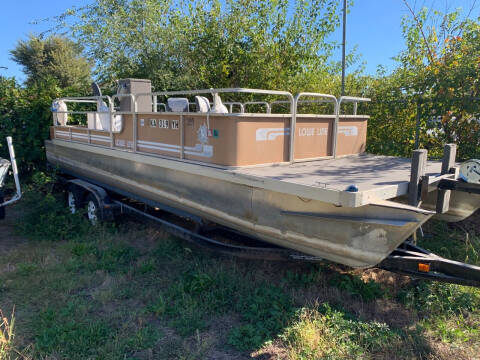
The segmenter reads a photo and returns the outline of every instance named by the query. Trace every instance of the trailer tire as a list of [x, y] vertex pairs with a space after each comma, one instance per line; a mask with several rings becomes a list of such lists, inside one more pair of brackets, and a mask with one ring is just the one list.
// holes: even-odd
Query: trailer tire
[[95, 196], [91, 193], [89, 193], [85, 199], [86, 213], [87, 218], [91, 224], [95, 226], [98, 222], [100, 217], [100, 207], [98, 201]]
[[66, 197], [67, 205], [71, 214], [75, 214], [80, 207], [81, 206], [79, 200], [77, 192], [76, 192], [72, 186], [67, 189]]

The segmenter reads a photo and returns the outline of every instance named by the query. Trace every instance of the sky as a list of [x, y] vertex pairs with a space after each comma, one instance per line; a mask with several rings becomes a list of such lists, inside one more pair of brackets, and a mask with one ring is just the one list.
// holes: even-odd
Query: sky
[[[355, 0], [347, 19], [347, 51], [356, 45], [362, 61], [366, 63], [365, 70], [366, 74], [374, 74], [378, 65], [382, 65], [388, 70], [393, 70], [396, 62], [391, 58], [402, 50], [404, 43], [401, 31], [401, 17], [407, 14], [407, 10], [402, 0]], [[9, 51], [14, 48], [18, 40], [27, 38], [29, 33], [38, 34], [48, 29], [52, 25], [42, 22], [34, 24], [34, 21], [60, 14], [68, 8], [85, 5], [89, 0], [0, 0], [0, 34], [2, 34], [0, 41], [0, 74], [4, 76], [14, 76], [22, 82], [25, 78], [20, 67], [10, 59]], [[448, 0], [454, 6], [461, 6], [468, 7], [472, 0]], [[341, 33], [340, 28], [334, 36], [341, 42]], [[410, 3], [420, 2], [420, 0], [409, 0]], [[438, 0], [438, 2], [444, 4], [447, 0]], [[338, 59], [341, 55], [339, 50]]]

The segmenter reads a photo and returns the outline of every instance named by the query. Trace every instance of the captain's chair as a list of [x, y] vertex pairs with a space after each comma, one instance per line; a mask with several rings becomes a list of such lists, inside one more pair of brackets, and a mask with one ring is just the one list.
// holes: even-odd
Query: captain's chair
[[208, 98], [201, 96], [195, 96], [195, 101], [197, 112], [204, 113], [206, 113], [210, 111], [210, 104]]
[[167, 110], [170, 112], [188, 112], [189, 107], [189, 103], [187, 98], [169, 98], [167, 101]]

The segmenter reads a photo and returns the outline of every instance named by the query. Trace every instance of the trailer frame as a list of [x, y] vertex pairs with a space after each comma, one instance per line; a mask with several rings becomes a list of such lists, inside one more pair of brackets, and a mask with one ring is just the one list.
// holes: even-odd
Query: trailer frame
[[[325, 259], [305, 254], [300, 252], [270, 244], [237, 231], [217, 224], [206, 222], [194, 215], [143, 199], [137, 197], [133, 201], [123, 194], [119, 194], [103, 185], [77, 178], [69, 179], [61, 178], [64, 185], [69, 186], [79, 186], [84, 192], [92, 192], [97, 199], [100, 206], [100, 219], [106, 221], [113, 220], [115, 215], [126, 214], [142, 218], [161, 226], [163, 230], [171, 235], [207, 249], [212, 250], [219, 254], [255, 260], [316, 262], [329, 263]], [[418, 246], [407, 240], [375, 267], [417, 278], [471, 286], [480, 287], [480, 267], [444, 258]], [[472, 184], [465, 185], [459, 184], [460, 180], [443, 179], [438, 183], [447, 188], [454, 187], [468, 191], [480, 189], [480, 185]], [[192, 223], [190, 229], [175, 222], [164, 218], [166, 214]], [[234, 244], [220, 241], [214, 238], [221, 232], [229, 238], [235, 238], [238, 242]]]

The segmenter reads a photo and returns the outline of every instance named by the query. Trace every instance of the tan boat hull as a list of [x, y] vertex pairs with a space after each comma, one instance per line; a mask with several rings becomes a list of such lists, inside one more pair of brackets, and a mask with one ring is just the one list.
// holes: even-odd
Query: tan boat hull
[[145, 155], [59, 140], [46, 141], [47, 159], [53, 166], [77, 176], [138, 197], [171, 206], [223, 225], [230, 227], [272, 243], [353, 267], [362, 268], [374, 266], [383, 260], [421, 225], [432, 216], [432, 212], [389, 201], [382, 201], [354, 208], [341, 206], [263, 188], [261, 178], [247, 181], [233, 175], [226, 176], [223, 170]]

